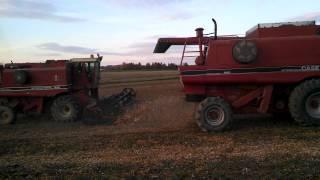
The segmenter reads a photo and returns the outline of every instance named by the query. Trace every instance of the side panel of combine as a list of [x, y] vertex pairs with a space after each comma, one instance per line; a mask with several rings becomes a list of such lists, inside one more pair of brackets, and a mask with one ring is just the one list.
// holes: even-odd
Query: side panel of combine
[[179, 45], [184, 44], [184, 49], [189, 45], [199, 45], [199, 56], [195, 58], [196, 65], [187, 66], [183, 66], [183, 62], [185, 50], [183, 52], [181, 63], [179, 68], [181, 81], [187, 98], [192, 97], [197, 97], [201, 102], [198, 109], [195, 114], [199, 126], [206, 131], [221, 131], [231, 127], [233, 113], [288, 113], [289, 111], [294, 119], [301, 124], [305, 124], [309, 125], [320, 124], [320, 115], [319, 111], [320, 103], [319, 99], [320, 79], [320, 26], [316, 25], [314, 21], [304, 22], [260, 24], [249, 30], [245, 37], [229, 36], [216, 36], [217, 25], [214, 19], [215, 29], [215, 37], [205, 37], [202, 28], [196, 29], [197, 33], [196, 37], [174, 38], [160, 38], [155, 49], [155, 53], [163, 53], [172, 45]]
[[0, 110], [1, 115], [0, 120], [0, 124], [6, 124], [13, 123], [17, 113], [22, 112], [24, 113], [29, 112], [33, 112], [42, 113], [45, 107], [49, 105], [49, 100], [60, 94], [68, 92], [70, 84], [67, 73], [68, 69], [68, 63], [65, 61], [48, 61], [45, 63], [25, 63], [7, 64], [2, 68], [1, 73], [0, 96]]
[[[255, 39], [249, 40], [255, 42], [258, 47], [258, 56], [255, 62], [248, 64], [241, 64], [234, 60], [232, 53], [233, 46], [241, 39], [227, 41], [223, 40], [210, 41], [210, 47], [205, 66], [180, 66], [181, 77], [183, 82], [186, 87], [193, 84], [200, 85], [198, 84], [211, 85], [237, 83], [256, 83], [263, 84], [274, 83], [272, 84], [295, 83], [301, 81], [309, 77], [316, 77], [320, 75], [319, 69], [320, 65], [319, 59], [320, 55], [320, 37], [312, 36], [305, 37], [295, 37], [273, 38]], [[199, 92], [196, 88], [194, 92]]]
[[63, 62], [50, 62], [48, 63], [40, 63], [12, 64], [6, 64], [2, 74], [3, 78], [0, 87], [0, 96], [20, 96], [18, 97], [27, 96], [53, 96], [60, 93], [67, 92], [69, 84], [67, 76], [67, 64]]
[[103, 57], [98, 55], [95, 59], [93, 55], [89, 58], [76, 58], [69, 60], [49, 60], [44, 63], [13, 63], [0, 66], [0, 124], [8, 124], [14, 122], [16, 114], [20, 112], [25, 113], [33, 112], [42, 113], [50, 113], [51, 117], [56, 121], [63, 122], [68, 122], [80, 120], [83, 110], [92, 114], [97, 118], [95, 121], [100, 121], [107, 117], [108, 113], [113, 114], [111, 111], [115, 109], [115, 106], [119, 107], [129, 103], [135, 95], [135, 90], [126, 88], [118, 94], [107, 98], [103, 98], [99, 97], [100, 63]]

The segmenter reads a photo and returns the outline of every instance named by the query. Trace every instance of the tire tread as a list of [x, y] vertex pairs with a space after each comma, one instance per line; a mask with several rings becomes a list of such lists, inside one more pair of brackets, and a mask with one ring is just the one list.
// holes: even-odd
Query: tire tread
[[[80, 105], [72, 96], [68, 95], [64, 95], [64, 96], [57, 97], [53, 102], [50, 109], [51, 109], [51, 115], [54, 120], [58, 122], [73, 122], [77, 120], [79, 118], [81, 110], [81, 106]], [[73, 105], [75, 112], [69, 119], [63, 119], [59, 116], [58, 111], [59, 111], [58, 107], [62, 105], [60, 104], [64, 104], [66, 103], [70, 103]]]
[[[203, 132], [212, 132], [210, 131], [220, 132], [231, 129], [232, 127], [233, 122], [232, 111], [230, 104], [226, 102], [223, 98], [219, 97], [208, 97], [199, 104], [196, 112], [195, 117], [197, 124]], [[211, 103], [222, 105], [227, 114], [229, 114], [230, 118], [228, 119], [229, 123], [228, 123], [222, 127], [218, 128], [212, 128], [206, 127], [206, 125], [202, 122], [204, 121], [202, 115], [201, 115], [204, 108], [211, 104], [213, 104]]]
[[306, 97], [309, 94], [307, 93], [316, 89], [320, 89], [320, 79], [312, 79], [304, 82], [297, 86], [292, 92], [289, 99], [289, 108], [291, 115], [293, 118], [299, 125], [304, 126], [319, 125], [320, 121], [316, 122], [304, 112], [301, 102], [303, 102]]

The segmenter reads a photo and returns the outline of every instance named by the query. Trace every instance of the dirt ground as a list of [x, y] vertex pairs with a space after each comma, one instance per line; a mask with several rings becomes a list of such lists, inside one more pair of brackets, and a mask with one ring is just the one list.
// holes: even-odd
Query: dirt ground
[[115, 93], [126, 87], [133, 87], [138, 93], [136, 103], [124, 112], [113, 125], [102, 124], [98, 125], [86, 125], [80, 122], [65, 124], [56, 123], [40, 117], [20, 117], [15, 125], [0, 127], [0, 179], [11, 178], [33, 179], [39, 177], [59, 177], [84, 178], [91, 177], [111, 179], [116, 178], [162, 178], [167, 177], [177, 179], [203, 178], [201, 179], [216, 178], [249, 179], [256, 178], [308, 178], [315, 179], [320, 178], [320, 132], [318, 127], [300, 127], [296, 125], [288, 118], [284, 119], [269, 117], [244, 117], [237, 119], [232, 130], [227, 132], [209, 134], [200, 131], [193, 119], [193, 114], [196, 104], [185, 102], [179, 81], [175, 78], [176, 72], [171, 71], [163, 72], [122, 72], [104, 73], [102, 79], [101, 94], [105, 96]]

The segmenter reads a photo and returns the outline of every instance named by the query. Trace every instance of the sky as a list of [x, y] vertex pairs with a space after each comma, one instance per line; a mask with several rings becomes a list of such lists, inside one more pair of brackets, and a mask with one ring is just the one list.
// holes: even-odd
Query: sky
[[313, 20], [320, 21], [320, 0], [223, 0], [93, 0], [0, 0], [0, 63], [15, 62], [42, 62], [48, 59], [68, 59], [76, 57], [87, 57], [91, 54], [99, 53], [104, 56], [103, 65], [120, 64], [124, 62], [169, 62], [178, 63], [181, 54], [175, 48], [164, 55], [152, 53], [158, 37], [176, 37], [195, 36], [195, 28], [204, 26], [206, 34], [213, 31], [212, 16], [218, 21], [218, 35], [244, 34], [250, 28], [259, 23], [285, 22], [292, 21]]

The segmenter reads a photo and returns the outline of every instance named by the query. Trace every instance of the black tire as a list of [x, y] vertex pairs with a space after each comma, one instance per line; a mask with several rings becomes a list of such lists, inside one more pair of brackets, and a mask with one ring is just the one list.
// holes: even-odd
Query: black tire
[[289, 101], [289, 108], [291, 115], [295, 121], [301, 125], [306, 126], [316, 125], [320, 125], [320, 79], [313, 79], [304, 82], [297, 86], [293, 91], [290, 96]]
[[69, 95], [64, 95], [66, 96], [61, 96], [56, 98], [53, 102], [50, 109], [51, 111], [51, 115], [54, 120], [60, 122], [73, 122], [79, 119], [81, 112], [81, 107], [79, 103], [71, 96]]
[[43, 106], [42, 118], [45, 120], [52, 120], [53, 118], [52, 119], [51, 109], [53, 102], [51, 99], [45, 99]]
[[6, 97], [1, 97], [0, 100], [0, 105], [4, 106], [8, 105], [9, 101]]
[[5, 125], [14, 123], [16, 117], [15, 113], [13, 109], [7, 106], [4, 106], [0, 105], [0, 125]]
[[[233, 115], [231, 107], [225, 100], [219, 97], [209, 97], [202, 101], [199, 105], [197, 110], [195, 114], [198, 126], [204, 131], [207, 132], [219, 132], [224, 131], [230, 129], [233, 123]], [[216, 117], [214, 118], [216, 119], [211, 119], [212, 116]]]
[[288, 98], [282, 98], [281, 96], [277, 95], [275, 95], [274, 98], [275, 100], [279, 100], [274, 102], [273, 101], [272, 108], [272, 113], [273, 117], [280, 120], [283, 119], [292, 119], [290, 112], [288, 110]]
[[185, 96], [185, 100], [188, 102], [201, 102], [204, 98], [204, 97], [200, 95], [196, 95], [188, 94]]

